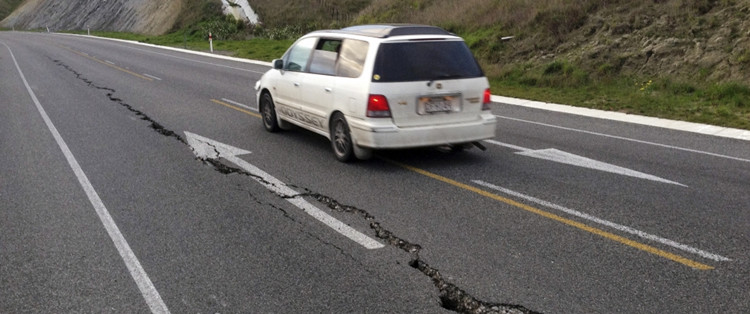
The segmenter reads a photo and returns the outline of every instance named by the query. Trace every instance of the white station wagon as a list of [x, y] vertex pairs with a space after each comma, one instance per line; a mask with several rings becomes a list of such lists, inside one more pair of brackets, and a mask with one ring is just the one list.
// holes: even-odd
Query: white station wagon
[[292, 124], [317, 133], [330, 139], [336, 158], [341, 161], [370, 158], [374, 149], [392, 149], [447, 145], [459, 149], [473, 144], [483, 149], [478, 141], [494, 137], [496, 128], [496, 117], [489, 111], [490, 93], [488, 80], [462, 38], [437, 27], [418, 25], [363, 25], [336, 30], [317, 31], [304, 35], [289, 48], [282, 58], [273, 61], [273, 67], [256, 83], [255, 90], [265, 129], [271, 132], [290, 128]]

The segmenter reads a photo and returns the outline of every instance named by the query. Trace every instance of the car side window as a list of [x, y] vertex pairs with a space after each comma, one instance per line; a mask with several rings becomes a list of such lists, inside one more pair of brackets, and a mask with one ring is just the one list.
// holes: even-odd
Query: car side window
[[317, 40], [315, 37], [306, 38], [301, 40], [294, 45], [289, 52], [285, 63], [284, 64], [284, 70], [301, 72], [304, 71], [313, 49]]
[[336, 74], [339, 76], [354, 78], [359, 77], [363, 70], [365, 61], [369, 47], [369, 43], [365, 41], [347, 39], [344, 40], [340, 50], [338, 61], [336, 65]]
[[318, 43], [315, 50], [313, 52], [309, 72], [318, 74], [333, 75], [335, 74], [335, 65], [342, 42], [340, 39], [326, 39], [322, 38]]

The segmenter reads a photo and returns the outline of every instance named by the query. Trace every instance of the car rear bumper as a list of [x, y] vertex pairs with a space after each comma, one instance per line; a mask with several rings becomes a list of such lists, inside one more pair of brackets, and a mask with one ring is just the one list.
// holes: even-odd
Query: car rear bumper
[[419, 127], [400, 128], [391, 123], [389, 118], [383, 121], [364, 120], [348, 120], [353, 138], [359, 146], [377, 149], [388, 149], [435, 146], [466, 143], [495, 137], [497, 118], [491, 114], [481, 114], [479, 119], [469, 122]]

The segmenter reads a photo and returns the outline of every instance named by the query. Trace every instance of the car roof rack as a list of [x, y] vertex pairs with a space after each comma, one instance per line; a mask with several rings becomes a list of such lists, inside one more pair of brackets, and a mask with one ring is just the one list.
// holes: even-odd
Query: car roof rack
[[449, 32], [439, 27], [426, 25], [410, 24], [373, 24], [369, 25], [362, 25], [347, 27], [340, 30], [342, 31], [371, 37], [386, 38], [394, 36], [419, 35], [450, 35], [455, 36], [455, 34]]

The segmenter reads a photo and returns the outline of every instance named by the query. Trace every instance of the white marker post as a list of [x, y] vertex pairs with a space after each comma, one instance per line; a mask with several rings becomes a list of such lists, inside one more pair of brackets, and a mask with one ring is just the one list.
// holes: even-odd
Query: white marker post
[[213, 33], [209, 32], [209, 40], [210, 48], [210, 52], [213, 53], [213, 47], [212, 38], [212, 34]]

